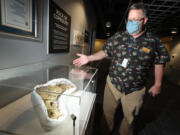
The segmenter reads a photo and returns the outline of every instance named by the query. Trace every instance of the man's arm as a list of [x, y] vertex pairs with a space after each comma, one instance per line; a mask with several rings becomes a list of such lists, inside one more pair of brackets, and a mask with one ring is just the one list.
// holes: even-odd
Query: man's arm
[[73, 61], [73, 64], [77, 66], [81, 66], [87, 64], [88, 62], [100, 60], [108, 56], [105, 52], [101, 50], [101, 51], [98, 52], [94, 54], [89, 56], [82, 54], [78, 54], [76, 55], [80, 57], [76, 59]]
[[164, 66], [163, 64], [156, 64], [155, 67], [155, 81], [153, 86], [149, 89], [149, 93], [152, 93], [152, 96], [154, 96], [158, 95], [161, 91], [162, 80], [163, 76]]

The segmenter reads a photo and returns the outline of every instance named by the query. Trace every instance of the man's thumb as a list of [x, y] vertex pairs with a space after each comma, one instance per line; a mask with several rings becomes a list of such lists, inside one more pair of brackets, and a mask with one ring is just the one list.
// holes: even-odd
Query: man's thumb
[[75, 54], [80, 57], [83, 55], [79, 53]]

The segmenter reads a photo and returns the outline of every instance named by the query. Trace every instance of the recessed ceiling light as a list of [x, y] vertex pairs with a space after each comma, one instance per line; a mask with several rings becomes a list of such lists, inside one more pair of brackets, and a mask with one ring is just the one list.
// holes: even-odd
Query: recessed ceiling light
[[111, 27], [111, 22], [107, 21], [105, 25], [107, 28]]
[[178, 32], [174, 30], [171, 31], [172, 34], [176, 34]]
[[110, 33], [106, 33], [106, 36], [110, 36]]
[[178, 29], [176, 28], [172, 28], [171, 31], [172, 34], [176, 34], [178, 31]]

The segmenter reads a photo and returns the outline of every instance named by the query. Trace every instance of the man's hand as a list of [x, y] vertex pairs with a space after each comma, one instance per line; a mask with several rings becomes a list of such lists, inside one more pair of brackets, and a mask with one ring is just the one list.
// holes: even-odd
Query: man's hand
[[156, 95], [160, 94], [161, 90], [161, 86], [157, 85], [153, 85], [149, 90], [148, 92], [151, 94], [152, 94], [153, 97], [158, 96]]
[[76, 55], [80, 57], [76, 59], [73, 61], [73, 64], [79, 67], [88, 63], [89, 62], [88, 57], [89, 56], [85, 56], [87, 55], [77, 53]]
[[74, 65], [79, 66], [79, 67], [88, 63], [88, 62], [100, 60], [108, 56], [105, 52], [101, 50], [101, 51], [98, 52], [92, 55], [86, 56], [88, 55], [80, 54], [79, 53], [76, 55], [80, 57], [76, 59], [73, 61], [73, 63]]

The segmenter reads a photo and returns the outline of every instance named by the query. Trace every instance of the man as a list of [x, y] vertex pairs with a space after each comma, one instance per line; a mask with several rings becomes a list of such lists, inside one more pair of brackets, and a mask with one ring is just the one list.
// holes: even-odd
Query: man
[[107, 42], [102, 50], [92, 55], [88, 56], [81, 54], [76, 54], [80, 57], [72, 62], [77, 66], [81, 66], [91, 61], [100, 60], [106, 57], [111, 57], [111, 64], [108, 75], [104, 95], [104, 100], [103, 107], [105, 116], [110, 128], [112, 129], [113, 123], [113, 118], [116, 108], [120, 103], [122, 106], [124, 117], [121, 123], [120, 130], [121, 135], [133, 135], [133, 121], [135, 116], [138, 115], [139, 110], [143, 102], [143, 97], [145, 93], [145, 83], [149, 69], [154, 65], [155, 80], [154, 85], [147, 91], [154, 96], [158, 95], [161, 91], [162, 80], [163, 74], [163, 70], [165, 63], [169, 61], [169, 57], [167, 52], [164, 46], [157, 37], [150, 34], [145, 31], [144, 26], [148, 20], [147, 15], [147, 11], [142, 3], [135, 3], [129, 8], [129, 12], [126, 25], [126, 31], [117, 33], [107, 40]]

